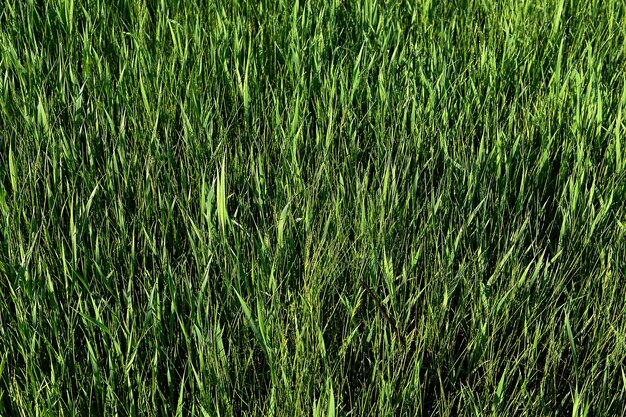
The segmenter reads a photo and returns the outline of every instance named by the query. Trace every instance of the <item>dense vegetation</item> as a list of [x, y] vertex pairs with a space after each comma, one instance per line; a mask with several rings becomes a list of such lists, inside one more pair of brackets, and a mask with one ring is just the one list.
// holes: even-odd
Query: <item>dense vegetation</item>
[[494, 1], [324, 0], [199, 1], [79, 0], [38, 1], [6, 0], [0, 10], [0, 416], [325, 416], [402, 415], [464, 416], [623, 415], [626, 405], [626, 181], [626, 3], [619, 0]]

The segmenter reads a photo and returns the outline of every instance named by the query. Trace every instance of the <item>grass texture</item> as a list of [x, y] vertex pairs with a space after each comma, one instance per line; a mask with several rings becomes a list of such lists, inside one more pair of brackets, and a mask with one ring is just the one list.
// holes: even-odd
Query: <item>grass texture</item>
[[494, 1], [324, 0], [114, 0], [5, 0], [0, 7], [0, 416], [623, 416], [626, 405], [626, 117], [626, 3], [619, 0]]

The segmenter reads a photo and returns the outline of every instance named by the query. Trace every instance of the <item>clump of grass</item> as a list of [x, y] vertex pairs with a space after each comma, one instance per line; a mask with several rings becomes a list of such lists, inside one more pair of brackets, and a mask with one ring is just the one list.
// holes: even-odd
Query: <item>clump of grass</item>
[[621, 415], [626, 401], [626, 285], [626, 179], [624, 148], [626, 6], [620, 1], [477, 2], [338, 1], [118, 2], [68, 0], [59, 2], [6, 1], [0, 17], [0, 415], [119, 415], [142, 416], [341, 415]]

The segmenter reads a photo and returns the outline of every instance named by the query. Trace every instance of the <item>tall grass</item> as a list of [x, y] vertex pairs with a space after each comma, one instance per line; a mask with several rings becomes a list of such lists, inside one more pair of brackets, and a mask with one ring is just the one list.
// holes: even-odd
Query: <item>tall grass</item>
[[626, 83], [626, 4], [619, 0], [495, 1], [308, 0], [148, 1], [119, 0], [5, 1], [0, 9], [0, 413], [5, 416], [327, 416], [404, 415], [463, 416], [624, 415], [626, 400]]

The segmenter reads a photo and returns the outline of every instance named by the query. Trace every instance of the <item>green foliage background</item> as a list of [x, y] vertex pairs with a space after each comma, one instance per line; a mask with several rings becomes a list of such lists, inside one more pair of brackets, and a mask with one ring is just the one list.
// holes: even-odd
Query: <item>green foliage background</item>
[[623, 415], [626, 405], [626, 146], [624, 142], [626, 5], [622, 0], [492, 1], [327, 0], [5, 1], [0, 9], [0, 416], [151, 416], [572, 415]]

